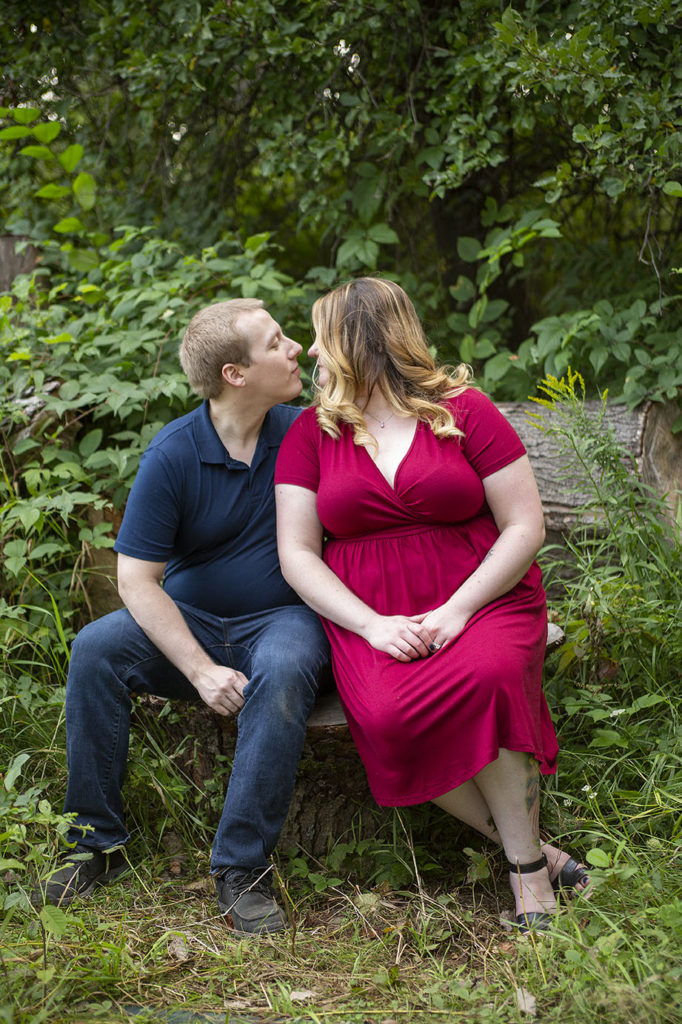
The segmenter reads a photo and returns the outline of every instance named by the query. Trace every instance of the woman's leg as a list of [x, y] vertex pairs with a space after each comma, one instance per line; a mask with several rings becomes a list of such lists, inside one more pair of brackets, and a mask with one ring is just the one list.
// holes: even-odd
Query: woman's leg
[[472, 779], [436, 798], [431, 801], [449, 814], [479, 832], [488, 839], [501, 846], [502, 840], [493, 820], [491, 811], [475, 781]]
[[[501, 846], [504, 844], [495, 825], [491, 810], [474, 778], [436, 798], [432, 802], [454, 817], [480, 833], [487, 839]], [[569, 853], [550, 843], [541, 843], [541, 852], [546, 855], [550, 881], [554, 881], [570, 858]], [[575, 887], [577, 892], [582, 892], [587, 883]]]
[[490, 810], [508, 859], [513, 866], [510, 871], [510, 883], [516, 902], [516, 915], [539, 912], [554, 913], [556, 909], [556, 899], [546, 866], [529, 873], [521, 873], [517, 867], [539, 860], [542, 854], [539, 833], [539, 768], [534, 756], [501, 748], [497, 759], [484, 767], [474, 778]]

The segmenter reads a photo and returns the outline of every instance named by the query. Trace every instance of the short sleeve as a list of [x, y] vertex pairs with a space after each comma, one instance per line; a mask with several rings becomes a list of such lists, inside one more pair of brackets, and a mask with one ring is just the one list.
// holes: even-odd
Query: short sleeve
[[484, 478], [512, 463], [526, 454], [526, 450], [517, 433], [505, 417], [488, 397], [474, 388], [468, 388], [465, 392], [451, 400], [451, 407], [455, 417], [456, 425], [465, 433], [461, 441], [463, 453], [480, 478]]
[[166, 458], [157, 448], [150, 448], [143, 454], [137, 474], [127, 500], [123, 520], [115, 544], [115, 550], [132, 557], [155, 562], [167, 562], [173, 553], [180, 521], [180, 496], [177, 483], [171, 477]]
[[318, 426], [315, 410], [310, 408], [305, 410], [293, 423], [287, 432], [280, 447], [275, 472], [275, 484], [293, 484], [317, 492], [320, 479], [320, 449], [321, 433]]

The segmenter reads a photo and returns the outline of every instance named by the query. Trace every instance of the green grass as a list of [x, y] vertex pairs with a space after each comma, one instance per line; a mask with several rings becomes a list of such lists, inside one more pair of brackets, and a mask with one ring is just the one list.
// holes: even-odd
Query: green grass
[[166, 1020], [176, 1010], [221, 1014], [225, 1020], [358, 1022], [460, 1020], [470, 1022], [514, 1022], [530, 1019], [518, 1001], [534, 999], [538, 1017], [546, 1022], [602, 1021], [606, 1024], [677, 1022], [682, 1018], [682, 880], [679, 850], [661, 843], [639, 849], [623, 847], [620, 866], [595, 871], [595, 896], [562, 909], [551, 934], [525, 939], [506, 930], [500, 919], [512, 906], [499, 856], [489, 880], [473, 885], [452, 882], [452, 857], [442, 870], [450, 884], [432, 884], [398, 892], [385, 883], [371, 889], [352, 879], [321, 895], [312, 892], [303, 879], [287, 886], [295, 930], [274, 938], [240, 939], [221, 919], [206, 875], [169, 878], [169, 862], [153, 857], [138, 865], [135, 874], [74, 907], [61, 935], [43, 932], [37, 912], [22, 907], [2, 929], [1, 1020], [11, 1022], [129, 1021], [132, 1007], [149, 1007], [145, 1020]]

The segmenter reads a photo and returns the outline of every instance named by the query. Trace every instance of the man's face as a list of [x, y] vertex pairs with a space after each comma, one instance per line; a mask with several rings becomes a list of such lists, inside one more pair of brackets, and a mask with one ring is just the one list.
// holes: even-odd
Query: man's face
[[292, 400], [298, 396], [302, 389], [299, 366], [297, 361], [302, 349], [300, 345], [284, 335], [280, 326], [265, 310], [257, 310], [245, 314], [240, 319], [240, 327], [250, 341], [250, 366], [240, 368], [250, 392], [254, 398], [266, 400], [272, 405]]

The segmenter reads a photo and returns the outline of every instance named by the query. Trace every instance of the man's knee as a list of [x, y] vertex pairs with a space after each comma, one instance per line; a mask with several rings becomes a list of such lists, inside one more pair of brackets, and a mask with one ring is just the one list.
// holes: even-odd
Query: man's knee
[[133, 631], [138, 629], [127, 611], [120, 610], [88, 623], [79, 632], [73, 642], [71, 650], [71, 666], [95, 662], [109, 662], [112, 656], [128, 648], [128, 638]]

